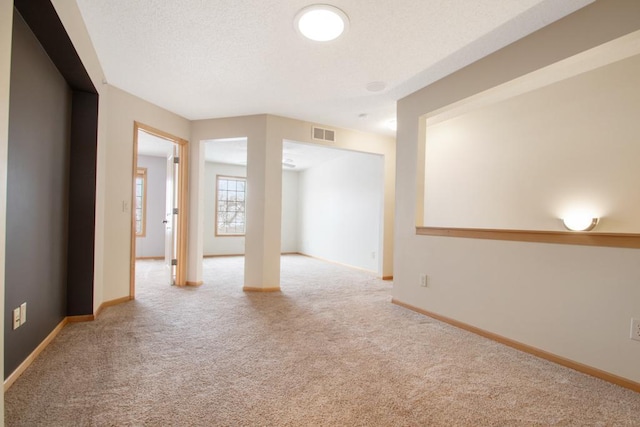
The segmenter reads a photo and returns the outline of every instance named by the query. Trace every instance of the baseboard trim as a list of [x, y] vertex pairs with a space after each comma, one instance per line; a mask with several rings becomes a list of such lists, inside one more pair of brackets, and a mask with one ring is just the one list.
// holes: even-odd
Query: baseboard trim
[[335, 261], [320, 257], [299, 252], [298, 251], [297, 255], [299, 255], [315, 259], [329, 263], [349, 268], [372, 274], [377, 274], [377, 272], [372, 270], [370, 270], [360, 267], [355, 266], [337, 261]]
[[243, 292], [279, 292], [281, 291], [280, 287], [261, 288], [257, 287], [248, 287], [247, 286], [243, 287]]
[[[203, 255], [203, 258], [210, 258], [229, 257], [238, 257], [240, 256], [244, 258], [245, 254], [214, 254], [212, 255]], [[300, 253], [296, 252], [281, 252], [281, 255], [300, 255]]]
[[389, 276], [384, 276], [383, 275], [382, 280], [387, 281], [392, 281], [394, 277], [393, 275]]
[[534, 347], [473, 326], [442, 315], [425, 310], [400, 301], [394, 298], [391, 303], [454, 326], [476, 334], [518, 350], [569, 368], [577, 371], [603, 380], [631, 390], [636, 392], [640, 392], [640, 383], [632, 381], [608, 372], [577, 362]]
[[67, 322], [70, 323], [84, 322], [93, 321], [95, 320], [95, 315], [93, 314], [89, 314], [91, 315], [81, 315], [67, 316]]
[[203, 255], [203, 258], [211, 258], [230, 257], [235, 257], [244, 256], [244, 254], [216, 254], [212, 255]]
[[32, 352], [7, 378], [4, 382], [3, 387], [5, 393], [20, 376], [32, 363], [38, 356], [51, 342], [68, 322], [68, 317], [65, 317], [49, 334]]
[[102, 302], [96, 311], [93, 318], [97, 318], [105, 308], [116, 305], [126, 302], [130, 301], [133, 299], [130, 295], [125, 297], [117, 298], [112, 300], [104, 301]]
[[203, 281], [199, 281], [195, 282], [191, 281], [187, 281], [186, 284], [186, 286], [197, 287], [201, 286], [203, 283]]

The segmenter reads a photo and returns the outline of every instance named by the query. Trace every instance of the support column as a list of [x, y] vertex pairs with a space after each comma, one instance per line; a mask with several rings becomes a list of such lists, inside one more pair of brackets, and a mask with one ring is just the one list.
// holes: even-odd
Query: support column
[[249, 138], [247, 144], [248, 157], [247, 162], [247, 225], [245, 243], [245, 274], [244, 291], [252, 291], [271, 292], [280, 290], [281, 215], [282, 185], [282, 140], [277, 138], [269, 138], [267, 130], [267, 117], [262, 138]]
[[202, 268], [203, 252], [204, 204], [204, 171], [205, 167], [204, 148], [204, 143], [194, 134], [189, 144], [189, 209], [187, 251], [187, 285], [196, 286], [203, 284], [203, 272]]

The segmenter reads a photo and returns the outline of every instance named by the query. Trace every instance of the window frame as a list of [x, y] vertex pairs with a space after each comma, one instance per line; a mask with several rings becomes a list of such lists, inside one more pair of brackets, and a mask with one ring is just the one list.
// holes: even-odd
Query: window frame
[[136, 205], [133, 208], [137, 211], [138, 208], [137, 199], [138, 201], [137, 186], [138, 178], [142, 179], [142, 186], [141, 217], [140, 221], [141, 223], [140, 232], [138, 232], [138, 227], [137, 212], [134, 216], [136, 220], [136, 237], [146, 237], [146, 224], [147, 202], [147, 191], [148, 183], [147, 168], [141, 167], [136, 168], [135, 187], [136, 190], [134, 196], [134, 200], [136, 201]]
[[[246, 177], [225, 175], [216, 175], [216, 182], [214, 191], [215, 203], [214, 232], [216, 237], [244, 237], [246, 234], [246, 212], [247, 190], [247, 181]], [[244, 185], [244, 192], [245, 196], [243, 202], [243, 211], [244, 215], [243, 228], [243, 232], [239, 233], [233, 232], [229, 233], [221, 232], [218, 225], [219, 211], [219, 201], [220, 203], [219, 193], [220, 179], [225, 180], [243, 181]]]

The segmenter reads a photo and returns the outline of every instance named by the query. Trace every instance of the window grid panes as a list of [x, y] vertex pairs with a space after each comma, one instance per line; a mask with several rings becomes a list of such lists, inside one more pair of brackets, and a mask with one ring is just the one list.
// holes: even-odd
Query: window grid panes
[[138, 169], [136, 174], [135, 191], [135, 209], [136, 231], [136, 236], [144, 236], [145, 234], [146, 201], [146, 169]]
[[246, 179], [238, 177], [217, 176], [216, 223], [216, 235], [245, 235], [245, 212], [246, 190]]

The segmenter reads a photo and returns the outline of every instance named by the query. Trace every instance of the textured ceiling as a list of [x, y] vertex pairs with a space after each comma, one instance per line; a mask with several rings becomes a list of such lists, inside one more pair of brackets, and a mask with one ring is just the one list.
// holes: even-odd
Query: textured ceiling
[[[316, 166], [320, 164], [340, 157], [350, 152], [349, 151], [312, 144], [297, 143], [292, 141], [283, 141], [283, 162], [293, 166], [294, 167], [284, 167], [285, 170], [300, 171]], [[247, 142], [246, 138], [231, 138], [205, 141], [205, 157], [206, 161], [239, 165], [246, 165], [247, 161]]]
[[[111, 84], [189, 119], [201, 119], [266, 113], [280, 115], [329, 125], [379, 133], [394, 134], [383, 125], [395, 116], [395, 101], [436, 80], [592, 2], [588, 0], [338, 0], [331, 2], [350, 17], [350, 29], [334, 42], [321, 43], [305, 40], [293, 29], [293, 20], [298, 10], [314, 2], [306, 0], [175, 0], [77, 0], [107, 79]], [[385, 89], [376, 93], [367, 91], [367, 84], [378, 81], [386, 83]]]

